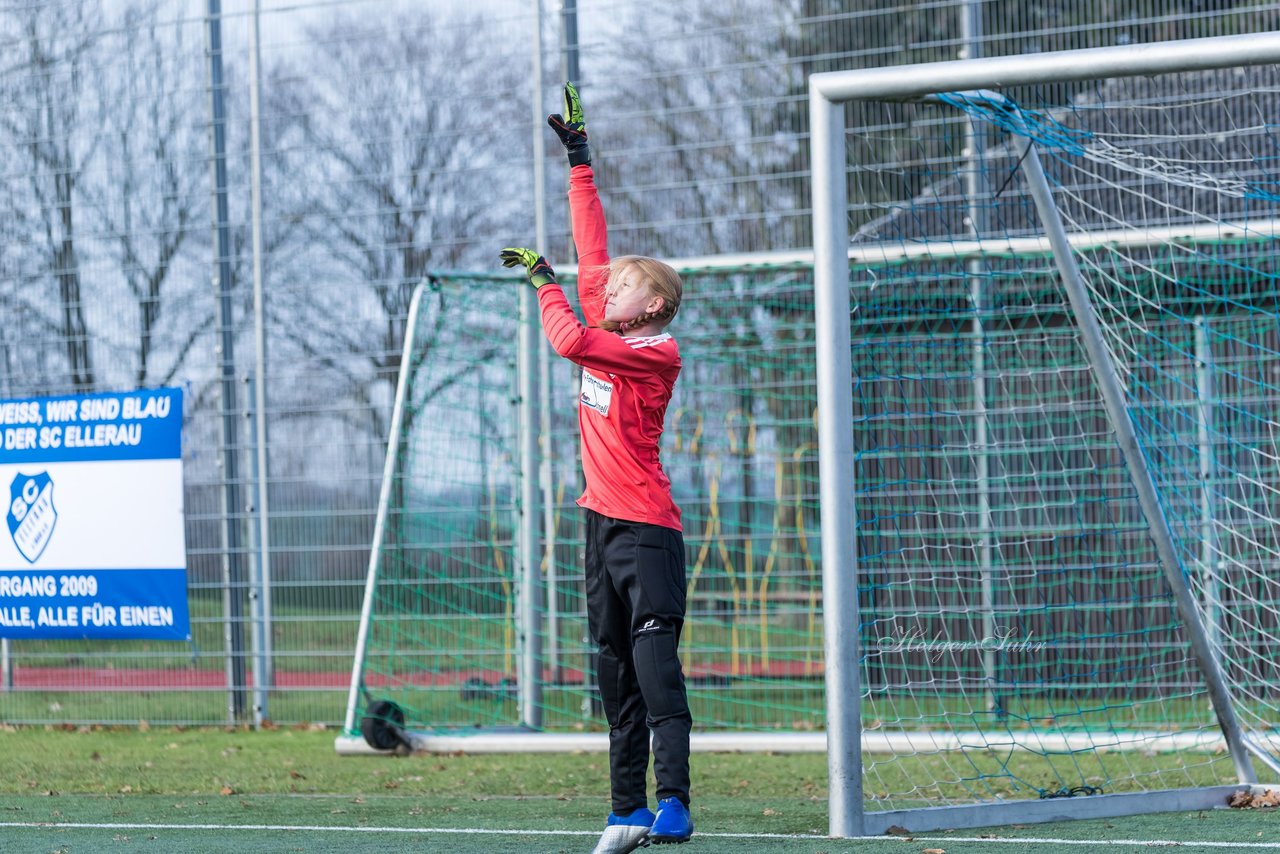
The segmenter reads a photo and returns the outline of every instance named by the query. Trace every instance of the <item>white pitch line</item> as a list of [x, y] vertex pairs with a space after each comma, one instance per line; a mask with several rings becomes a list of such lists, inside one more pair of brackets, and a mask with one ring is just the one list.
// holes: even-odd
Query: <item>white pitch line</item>
[[[197, 830], [228, 831], [242, 830], [267, 831], [366, 833], [534, 836], [597, 836], [599, 831], [490, 829], [482, 828], [424, 828], [345, 826], [244, 824], [92, 823], [66, 822], [0, 822], [0, 828], [56, 829], [61, 828], [115, 830]], [[1183, 840], [1123, 839], [1092, 840], [1030, 837], [991, 837], [867, 836], [842, 839], [812, 834], [741, 833], [711, 833], [699, 832], [694, 835], [699, 838], [731, 838], [837, 842], [898, 841], [906, 843], [1003, 843], [1029, 845], [1120, 845], [1154, 847], [1200, 847], [1230, 849], [1280, 850], [1280, 842], [1240, 842]]]
[[903, 841], [944, 843], [949, 842], [1006, 843], [1060, 845], [1121, 845], [1155, 847], [1207, 847], [1211, 848], [1275, 850], [1280, 849], [1280, 843], [1272, 842], [1235, 842], [1217, 841], [1115, 839], [1093, 840], [1023, 837], [933, 837], [912, 836], [902, 837]]
[[[105, 823], [55, 822], [0, 822], [0, 828], [58, 829], [62, 828], [128, 830], [204, 830], [227, 831], [242, 830], [265, 831], [317, 831], [363, 833], [397, 833], [472, 835], [599, 836], [599, 830], [531, 830], [468, 828], [423, 828], [399, 827], [234, 824]], [[752, 833], [700, 833], [696, 836], [723, 838], [761, 838], [807, 840], [825, 840], [831, 837], [816, 835]], [[891, 837], [873, 837], [886, 840]]]

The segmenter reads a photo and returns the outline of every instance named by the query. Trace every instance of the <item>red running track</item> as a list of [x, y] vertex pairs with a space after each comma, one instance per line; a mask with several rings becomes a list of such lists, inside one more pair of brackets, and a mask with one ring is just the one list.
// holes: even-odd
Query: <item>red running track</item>
[[[130, 668], [16, 667], [13, 671], [13, 691], [128, 692], [224, 690], [228, 687], [225, 671], [198, 669], [169, 670]], [[818, 679], [824, 674], [821, 663], [787, 660], [765, 665], [758, 663], [740, 666], [735, 672], [728, 662], [686, 668], [686, 675], [690, 682], [722, 682], [737, 678], [760, 679]], [[471, 669], [467, 670], [423, 671], [399, 679], [380, 674], [366, 674], [366, 683], [371, 689], [410, 685], [416, 687], [455, 686], [481, 681], [490, 685], [514, 682], [514, 675], [496, 670]], [[351, 671], [300, 672], [276, 670], [273, 689], [348, 690], [351, 678]], [[583, 685], [584, 673], [576, 668], [562, 668], [557, 680], [549, 669], [544, 672], [544, 679], [551, 684]], [[247, 674], [248, 685], [252, 685], [252, 676]]]

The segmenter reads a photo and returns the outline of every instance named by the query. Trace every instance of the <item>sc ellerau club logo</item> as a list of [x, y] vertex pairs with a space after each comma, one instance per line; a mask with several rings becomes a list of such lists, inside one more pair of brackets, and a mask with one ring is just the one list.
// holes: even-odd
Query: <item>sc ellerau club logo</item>
[[30, 563], [34, 563], [49, 544], [57, 522], [58, 514], [53, 502], [53, 482], [46, 471], [33, 475], [17, 474], [10, 486], [11, 499], [7, 516], [8, 527], [15, 545], [24, 558]]

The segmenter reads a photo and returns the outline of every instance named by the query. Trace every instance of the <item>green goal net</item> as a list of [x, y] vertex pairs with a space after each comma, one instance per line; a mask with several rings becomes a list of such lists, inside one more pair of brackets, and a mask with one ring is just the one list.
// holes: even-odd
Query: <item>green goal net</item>
[[[369, 699], [391, 698], [405, 711], [408, 725], [427, 731], [454, 732], [520, 725], [523, 705], [532, 702], [548, 730], [599, 730], [602, 725], [586, 628], [581, 574], [582, 512], [573, 503], [581, 492], [577, 432], [578, 368], [543, 349], [537, 370], [544, 392], [532, 419], [545, 428], [543, 463], [534, 471], [543, 500], [537, 523], [543, 548], [537, 574], [543, 608], [535, 625], [538, 686], [519, 685], [522, 657], [530, 654], [517, 600], [528, 581], [519, 560], [522, 468], [517, 440], [521, 411], [516, 350], [518, 281], [445, 274], [421, 290], [402, 367], [406, 372], [372, 564], [363, 649], [357, 668], [353, 728]], [[775, 266], [685, 273], [687, 297], [674, 331], [685, 366], [667, 414], [663, 461], [682, 511], [688, 554], [688, 618], [682, 638], [682, 657], [694, 715], [704, 729], [753, 731], [815, 731], [822, 724], [821, 595], [817, 580], [816, 477], [811, 323], [812, 281], [808, 268]]]

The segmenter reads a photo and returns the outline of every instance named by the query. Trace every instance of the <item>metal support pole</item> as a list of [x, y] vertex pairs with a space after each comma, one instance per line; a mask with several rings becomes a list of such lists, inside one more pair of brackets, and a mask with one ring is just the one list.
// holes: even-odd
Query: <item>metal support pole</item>
[[255, 671], [255, 685], [261, 685], [260, 705], [255, 701], [255, 723], [260, 724], [259, 717], [268, 717], [267, 692], [273, 685], [273, 641], [268, 487], [269, 482], [267, 411], [267, 357], [266, 310], [263, 267], [260, 92], [261, 88], [260, 40], [259, 35], [260, 0], [255, 0], [250, 32], [250, 75], [251, 203], [255, 349], [254, 389], [256, 512], [257, 594], [261, 613], [254, 626], [260, 637], [254, 647], [261, 646], [261, 669]]
[[1047, 235], [1111, 423], [1137, 493], [1138, 500], [1149, 527], [1160, 562], [1191, 644], [1194, 656], [1205, 679], [1209, 695], [1241, 783], [1254, 783], [1257, 779], [1222, 671], [1209, 643], [1199, 610], [1177, 556], [1172, 534], [1160, 503], [1155, 484], [1129, 411], [1126, 396], [1091, 302], [1088, 290], [1071, 250], [1067, 235], [1034, 144], [1029, 138], [1021, 137], [1023, 144], [1023, 170], [1039, 216]]
[[[12, 691], [14, 682], [14, 669], [11, 642], [10, 638], [0, 638], [0, 692], [6, 692]], [[0, 333], [0, 352], [3, 356], [4, 367], [0, 377], [3, 387], [0, 391], [6, 397], [14, 397], [11, 381], [14, 374], [11, 359], [11, 349], [4, 339], [3, 333]]]
[[578, 83], [580, 79], [577, 0], [563, 0], [562, 11], [562, 25], [564, 45], [562, 73], [564, 80]]
[[860, 618], [857, 593], [855, 473], [852, 421], [851, 303], [848, 258], [848, 228], [843, 105], [833, 103], [810, 85], [811, 150], [813, 169], [813, 211], [818, 423], [820, 479], [825, 687], [828, 744], [829, 832], [832, 837], [863, 836], [864, 816], [861, 752], [861, 697], [859, 647]]
[[[249, 576], [248, 587], [250, 642], [250, 665], [252, 677], [252, 715], [254, 726], [259, 728], [268, 718], [268, 689], [266, 677], [266, 655], [263, 641], [264, 605], [261, 595], [263, 568], [259, 541], [260, 529], [257, 525], [249, 525]], [[245, 444], [249, 458], [248, 494], [254, 495], [261, 476], [255, 451], [259, 442], [256, 413], [252, 404], [248, 403], [244, 414]], [[246, 375], [244, 379], [246, 386], [246, 402], [256, 400], [253, 375]], [[255, 519], [259, 512], [250, 499], [250, 505], [245, 509]]]
[[[971, 389], [973, 406], [977, 533], [976, 551], [980, 583], [981, 638], [985, 641], [996, 636], [996, 593], [993, 575], [992, 527], [989, 443], [989, 419], [987, 408], [985, 317], [989, 299], [983, 260], [975, 257], [966, 261], [972, 316], [970, 327], [972, 336], [971, 349], [973, 364]], [[979, 201], [984, 171], [984, 134], [975, 120], [966, 116], [963, 128], [964, 183], [966, 195], [966, 224], [972, 238], [979, 242], [986, 233], [986, 209]], [[961, 18], [962, 47], [961, 59], [976, 59], [982, 56], [982, 28], [981, 5], [977, 0], [967, 0]], [[985, 708], [1003, 715], [1003, 699], [999, 696], [996, 651], [984, 643], [983, 658], [983, 673], [986, 684]]]
[[224, 584], [223, 595], [225, 624], [224, 637], [227, 653], [226, 672], [228, 684], [228, 720], [233, 723], [242, 719], [247, 699], [243, 617], [243, 595], [245, 583], [243, 540], [239, 515], [243, 510], [237, 449], [239, 436], [234, 349], [234, 324], [232, 256], [227, 185], [225, 91], [222, 60], [221, 20], [221, 0], [208, 0], [208, 54], [210, 66], [211, 164], [213, 193], [214, 267], [213, 283], [218, 302], [220, 332], [218, 358], [222, 412], [220, 431], [222, 475], [222, 519]]
[[[542, 523], [540, 510], [538, 413], [539, 355], [542, 339], [536, 291], [529, 286], [519, 289], [519, 327], [518, 340], [520, 484], [520, 556], [521, 580], [518, 605], [520, 642], [519, 707], [522, 724], [532, 729], [541, 729], [543, 720], [542, 684], [542, 583], [539, 527]], [[533, 82], [533, 129], [535, 213], [538, 252], [545, 251], [544, 197], [545, 155], [539, 150], [543, 146], [542, 73], [542, 21], [541, 0], [533, 0], [532, 68]]]
[[1057, 83], [1179, 71], [1187, 72], [1247, 65], [1275, 64], [1280, 58], [1280, 32], [1264, 33], [985, 58], [969, 61], [952, 61], [816, 74], [810, 76], [810, 91], [816, 90], [832, 102], [868, 99], [901, 100], [939, 93], [1052, 82]]
[[420, 281], [414, 288], [411, 296], [385, 454], [383, 473], [376, 514], [369, 559], [344, 722], [344, 733], [356, 733], [359, 699], [364, 687], [364, 668], [381, 566], [382, 548], [385, 538], [397, 470], [397, 457], [404, 425], [404, 409], [409, 406], [408, 389], [411, 377], [417, 370], [421, 356], [415, 353], [423, 285]]
[[554, 473], [551, 442], [552, 428], [550, 407], [551, 391], [550, 381], [551, 363], [547, 345], [540, 348], [539, 359], [540, 473], [542, 492], [543, 526], [543, 554], [546, 619], [546, 639], [545, 658], [553, 685], [559, 685], [562, 681], [559, 637], [560, 625], [558, 606], [559, 573], [555, 555], [557, 542]]
[[1208, 338], [1208, 318], [1201, 316], [1195, 320], [1196, 383], [1197, 397], [1201, 523], [1201, 584], [1203, 593], [1207, 636], [1210, 647], [1221, 665], [1222, 636], [1220, 580], [1219, 574], [1222, 565], [1216, 556], [1214, 529], [1214, 495], [1217, 464], [1213, 440], [1214, 400], [1212, 353]]
[[[545, 580], [547, 593], [546, 658], [555, 684], [561, 684], [562, 672], [558, 589], [560, 583], [556, 552], [557, 540], [551, 409], [551, 351], [548, 343], [544, 342], [540, 352], [540, 406], [543, 462], [542, 473], [544, 520], [544, 549], [546, 572]], [[562, 81], [572, 81], [580, 85], [579, 54], [576, 0], [564, 0], [561, 12], [562, 49], [560, 75]], [[546, 237], [545, 185], [539, 181], [537, 188], [543, 200], [538, 208], [540, 241]], [[540, 142], [535, 144], [535, 156], [545, 161], [545, 146]], [[537, 131], [545, 138], [540, 114]], [[590, 701], [584, 704], [590, 714]], [[568, 248], [572, 255], [572, 240]]]

